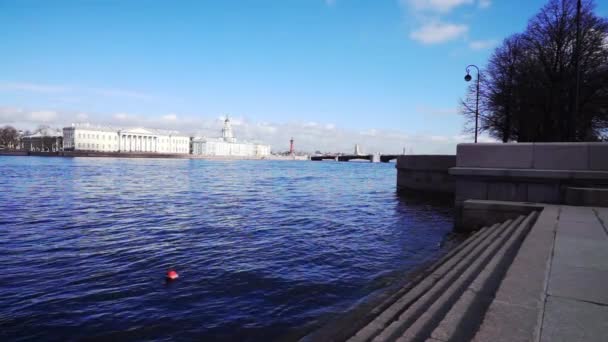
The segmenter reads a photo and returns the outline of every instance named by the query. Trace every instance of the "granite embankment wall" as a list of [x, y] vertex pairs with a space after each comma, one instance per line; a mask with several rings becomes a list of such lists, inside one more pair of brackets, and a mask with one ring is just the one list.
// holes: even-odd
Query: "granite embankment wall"
[[397, 157], [397, 187], [398, 191], [411, 192], [438, 193], [446, 195], [453, 195], [454, 191], [454, 183], [453, 179], [449, 174], [449, 168], [456, 166], [456, 156], [450, 155], [406, 155]]
[[608, 207], [608, 143], [479, 143], [477, 144], [458, 144], [456, 156], [403, 156], [398, 159], [397, 168], [397, 190], [405, 190], [446, 194], [451, 192], [454, 196], [456, 211], [455, 228], [465, 228], [462, 219], [462, 211], [464, 200], [483, 200], [540, 203]]
[[510, 143], [508, 144], [459, 144], [457, 148], [456, 166], [448, 170], [455, 183], [456, 228], [462, 228], [467, 225], [462, 219], [463, 202], [467, 200], [484, 200], [593, 206], [608, 207], [608, 143]]
[[27, 156], [29, 152], [25, 151], [19, 151], [7, 150], [3, 150], [1, 151], [0, 152], [0, 156], [4, 155], [5, 156]]
[[608, 143], [520, 143], [516, 144], [458, 144], [456, 166], [449, 171], [455, 181], [455, 194], [457, 207], [463, 200], [472, 199], [579, 205], [596, 205], [602, 203], [585, 203], [584, 199], [579, 203], [568, 203], [569, 194], [578, 189], [597, 190], [593, 193], [601, 193], [603, 189], [608, 188]]

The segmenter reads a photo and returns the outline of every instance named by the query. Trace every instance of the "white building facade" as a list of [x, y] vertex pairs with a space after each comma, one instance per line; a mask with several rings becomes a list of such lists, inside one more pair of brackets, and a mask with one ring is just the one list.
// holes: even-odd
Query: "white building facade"
[[190, 153], [190, 138], [187, 136], [179, 135], [172, 132], [146, 129], [142, 128], [117, 130], [112, 128], [83, 124], [73, 125], [63, 129], [64, 138], [63, 143], [64, 150], [69, 151], [121, 152], [144, 152], [163, 153], [186, 154]]
[[207, 156], [248, 157], [262, 157], [270, 155], [270, 146], [268, 145], [245, 142], [238, 142], [233, 133], [230, 121], [227, 117], [224, 122], [224, 126], [222, 130], [222, 138], [210, 138], [204, 137], [194, 138], [192, 141], [192, 154], [195, 155]]

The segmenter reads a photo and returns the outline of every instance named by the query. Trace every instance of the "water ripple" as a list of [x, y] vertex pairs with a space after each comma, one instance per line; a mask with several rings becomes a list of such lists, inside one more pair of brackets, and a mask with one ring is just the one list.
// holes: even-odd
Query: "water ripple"
[[[74, 158], [0, 157], [0, 266], [5, 276], [0, 278], [0, 338], [14, 340], [58, 340], [87, 338], [148, 340], [189, 339], [224, 340], [268, 340], [314, 321], [329, 313], [341, 312], [384, 285], [383, 278], [405, 272], [439, 255], [438, 244], [451, 229], [451, 208], [396, 196], [394, 164], [311, 162], [281, 162]], [[180, 280], [167, 285], [162, 277], [170, 266], [180, 271]]]

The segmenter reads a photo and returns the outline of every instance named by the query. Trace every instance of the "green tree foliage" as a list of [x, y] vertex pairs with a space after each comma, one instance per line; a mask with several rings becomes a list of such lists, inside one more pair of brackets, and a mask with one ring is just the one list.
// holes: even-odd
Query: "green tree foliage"
[[[608, 20], [593, 14], [594, 4], [591, 0], [582, 2], [580, 21], [580, 48], [577, 49], [577, 0], [551, 0], [529, 22], [525, 32], [508, 37], [494, 52], [481, 76], [480, 103], [480, 132], [487, 132], [490, 136], [503, 141], [595, 141], [605, 139], [608, 128]], [[461, 103], [461, 111], [466, 120], [465, 130], [471, 132], [474, 125], [475, 86], [470, 84], [466, 97]], [[576, 104], [576, 74], [577, 50], [580, 76], [578, 110]]]

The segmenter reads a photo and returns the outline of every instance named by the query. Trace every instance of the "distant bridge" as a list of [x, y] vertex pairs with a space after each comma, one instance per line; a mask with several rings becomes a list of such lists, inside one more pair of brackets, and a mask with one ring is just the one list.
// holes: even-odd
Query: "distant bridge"
[[370, 154], [371, 155], [344, 155], [338, 156], [338, 161], [342, 161], [359, 160], [367, 160], [371, 162], [375, 161], [374, 160], [373, 158], [374, 156]]
[[380, 155], [380, 161], [386, 163], [396, 159], [401, 155], [394, 155], [388, 154], [386, 155]]
[[331, 160], [340, 161], [346, 162], [352, 160], [367, 160], [371, 162], [379, 161], [386, 163], [396, 158], [400, 155], [379, 155], [379, 159], [375, 159], [375, 157], [372, 153], [367, 155], [328, 155], [312, 156], [309, 158], [313, 161]]
[[313, 161], [319, 161], [326, 160], [330, 160], [330, 159], [338, 161], [338, 157], [335, 155], [322, 155], [320, 156], [312, 156], [309, 158]]

